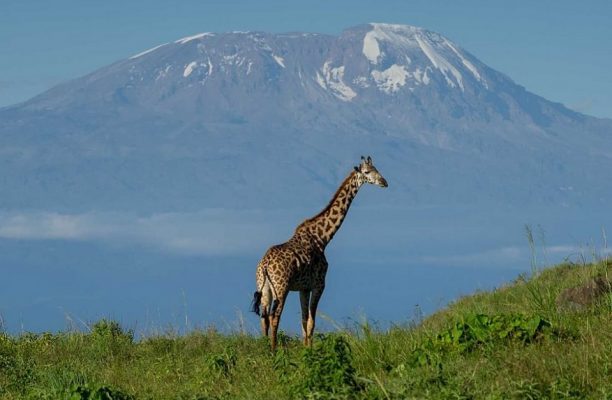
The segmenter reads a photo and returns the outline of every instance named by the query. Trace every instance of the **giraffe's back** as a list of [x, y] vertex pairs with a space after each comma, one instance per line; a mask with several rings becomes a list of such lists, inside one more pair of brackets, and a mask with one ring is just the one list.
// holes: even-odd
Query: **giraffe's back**
[[314, 287], [319, 287], [324, 280], [327, 269], [327, 262], [323, 253], [300, 238], [295, 236], [285, 243], [270, 247], [258, 265], [257, 272], [257, 281], [258, 287], [262, 287], [266, 278], [269, 278], [275, 290], [288, 290], [292, 291], [312, 289]]

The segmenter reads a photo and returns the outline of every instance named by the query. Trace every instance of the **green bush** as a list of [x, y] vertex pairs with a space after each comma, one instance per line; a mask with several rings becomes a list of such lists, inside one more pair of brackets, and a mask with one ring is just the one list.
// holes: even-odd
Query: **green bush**
[[293, 392], [298, 398], [331, 399], [350, 397], [364, 388], [358, 383], [350, 345], [344, 336], [340, 334], [330, 334], [328, 335], [319, 335], [313, 347], [306, 347], [302, 352], [297, 374], [298, 379], [294, 383]]
[[412, 353], [411, 364], [416, 365], [432, 364], [433, 360], [439, 360], [440, 353], [451, 352], [457, 352], [462, 353], [469, 352], [479, 346], [487, 346], [499, 344], [505, 341], [517, 341], [526, 344], [544, 336], [554, 334], [549, 322], [538, 316], [528, 317], [522, 314], [501, 314], [490, 316], [483, 314], [471, 314], [461, 321], [456, 323], [451, 327], [426, 340]]
[[25, 393], [28, 388], [36, 379], [37, 366], [34, 360], [19, 353], [16, 348], [3, 347], [0, 350], [0, 394], [6, 391], [16, 391], [22, 394]]
[[94, 345], [94, 351], [98, 354], [101, 359], [106, 359], [118, 356], [124, 358], [130, 356], [130, 351], [134, 343], [134, 335], [132, 330], [125, 331], [118, 322], [104, 319], [103, 319], [92, 325], [89, 337]]
[[125, 331], [118, 322], [106, 319], [102, 319], [91, 326], [91, 336], [96, 339], [101, 340], [107, 340], [122, 341], [132, 343], [134, 338], [134, 334], [132, 330]]
[[515, 383], [512, 391], [505, 396], [506, 398], [521, 399], [530, 399], [535, 400], [544, 399], [548, 400], [575, 399], [588, 399], [589, 397], [585, 392], [577, 388], [577, 385], [571, 383], [563, 379], [557, 379], [554, 383], [548, 384], [539, 383], [532, 381], [520, 381]]
[[208, 357], [208, 365], [211, 370], [224, 376], [228, 376], [236, 365], [237, 361], [237, 356], [235, 351], [232, 347], [228, 347], [220, 354], [216, 354]]

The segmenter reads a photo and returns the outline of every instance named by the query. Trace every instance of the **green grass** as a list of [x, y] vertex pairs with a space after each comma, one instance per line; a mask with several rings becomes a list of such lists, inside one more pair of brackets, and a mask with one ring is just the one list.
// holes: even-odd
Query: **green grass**
[[76, 332], [11, 335], [0, 334], [0, 399], [392, 399], [612, 399], [612, 296], [608, 294], [592, 307], [579, 311], [556, 311], [555, 299], [562, 289], [582, 283], [593, 276], [612, 273], [612, 261], [585, 265], [565, 264], [538, 272], [495, 290], [462, 298], [417, 324], [407, 323], [381, 332], [366, 323], [316, 337], [314, 349], [303, 348], [299, 338], [281, 335], [279, 352], [270, 353], [266, 339], [241, 333], [221, 334], [212, 329], [195, 331], [183, 336], [164, 334], [134, 340], [133, 334], [112, 321], [98, 321], [88, 333]]

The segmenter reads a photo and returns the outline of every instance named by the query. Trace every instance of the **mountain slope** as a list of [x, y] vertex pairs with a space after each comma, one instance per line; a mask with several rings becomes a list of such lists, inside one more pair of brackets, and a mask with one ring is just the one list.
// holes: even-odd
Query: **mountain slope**
[[383, 201], [395, 205], [495, 204], [563, 206], [604, 204], [612, 189], [602, 186], [612, 165], [612, 122], [582, 115], [530, 93], [443, 36], [423, 29], [404, 25], [370, 24], [348, 29], [338, 36], [298, 33], [277, 35], [251, 32], [204, 33], [156, 47], [52, 89], [24, 103], [0, 110], [0, 168], [10, 172], [2, 177], [0, 207], [7, 209], [178, 211], [211, 207], [258, 208], [301, 206], [324, 202], [361, 153], [371, 154], [393, 188]]

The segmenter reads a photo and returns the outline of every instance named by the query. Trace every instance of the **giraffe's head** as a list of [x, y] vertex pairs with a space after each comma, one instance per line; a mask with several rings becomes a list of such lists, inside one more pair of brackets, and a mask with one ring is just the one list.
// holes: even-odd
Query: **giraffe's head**
[[366, 158], [362, 156], [360, 165], [355, 167], [354, 168], [357, 174], [359, 179], [363, 182], [367, 183], [374, 184], [381, 187], [386, 187], [388, 186], [387, 182], [383, 176], [381, 175], [373, 164], [370, 155]]

